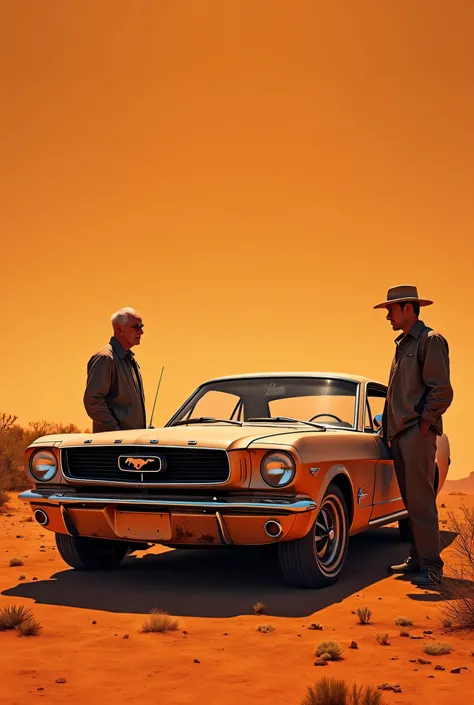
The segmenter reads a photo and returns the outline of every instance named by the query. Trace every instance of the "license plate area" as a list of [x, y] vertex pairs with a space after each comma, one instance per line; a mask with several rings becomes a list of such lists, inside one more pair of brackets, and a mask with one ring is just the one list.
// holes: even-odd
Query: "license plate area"
[[136, 512], [115, 510], [115, 532], [119, 537], [137, 540], [160, 541], [171, 540], [171, 522], [169, 512]]

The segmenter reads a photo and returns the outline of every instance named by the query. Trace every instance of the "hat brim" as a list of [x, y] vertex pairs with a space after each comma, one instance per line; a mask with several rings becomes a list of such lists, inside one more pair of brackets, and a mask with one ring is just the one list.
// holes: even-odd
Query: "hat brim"
[[419, 303], [420, 307], [425, 306], [433, 305], [433, 301], [421, 299], [408, 297], [402, 298], [394, 299], [387, 301], [381, 303], [374, 306], [374, 309], [384, 308], [391, 304], [402, 303], [415, 302]]

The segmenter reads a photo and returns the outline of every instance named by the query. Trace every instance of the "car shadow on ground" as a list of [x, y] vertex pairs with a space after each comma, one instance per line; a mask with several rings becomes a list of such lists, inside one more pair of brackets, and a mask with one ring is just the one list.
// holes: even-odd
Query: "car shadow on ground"
[[[398, 529], [388, 527], [363, 533], [350, 539], [348, 557], [343, 573], [335, 585], [317, 590], [296, 588], [286, 585], [280, 572], [275, 551], [267, 548], [207, 549], [183, 549], [167, 551], [160, 554], [145, 554], [141, 557], [128, 556], [117, 570], [109, 571], [86, 572], [67, 569], [53, 574], [49, 580], [22, 583], [1, 593], [7, 596], [33, 599], [38, 603], [122, 613], [147, 613], [153, 608], [160, 608], [174, 615], [222, 618], [253, 613], [253, 605], [258, 601], [265, 603], [267, 615], [290, 617], [304, 617], [362, 591], [369, 586], [388, 577], [387, 568], [389, 564], [400, 562], [406, 558], [408, 546], [400, 541]], [[455, 538], [443, 531], [443, 541], [447, 546]]]

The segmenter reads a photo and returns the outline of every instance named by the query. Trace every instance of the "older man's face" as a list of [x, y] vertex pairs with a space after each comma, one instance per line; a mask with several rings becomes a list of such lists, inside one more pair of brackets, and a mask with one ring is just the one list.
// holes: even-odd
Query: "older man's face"
[[143, 334], [143, 323], [140, 317], [129, 314], [127, 323], [119, 327], [118, 331], [124, 342], [128, 344], [129, 348], [140, 344], [141, 338]]
[[406, 325], [409, 313], [406, 306], [403, 310], [400, 305], [401, 304], [391, 304], [387, 306], [387, 314], [386, 318], [391, 324], [394, 331], [402, 330]]

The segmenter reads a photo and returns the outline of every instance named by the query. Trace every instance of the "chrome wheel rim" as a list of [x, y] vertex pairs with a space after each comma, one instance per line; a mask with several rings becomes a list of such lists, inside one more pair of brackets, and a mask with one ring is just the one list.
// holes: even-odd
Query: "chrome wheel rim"
[[327, 577], [333, 577], [341, 570], [347, 538], [347, 523], [344, 508], [339, 498], [335, 495], [329, 495], [324, 498], [315, 523], [314, 534], [314, 553], [320, 571]]

